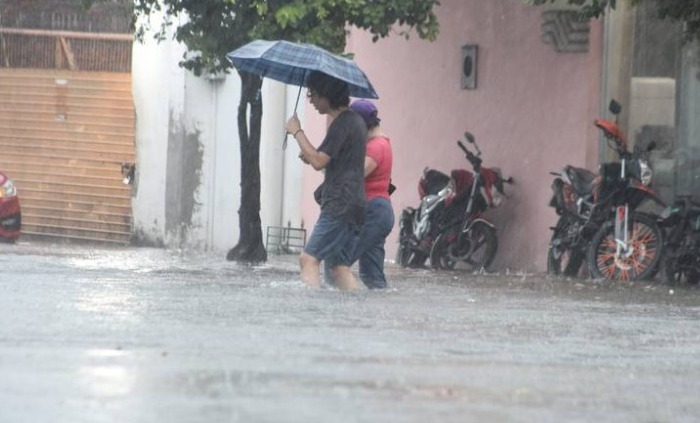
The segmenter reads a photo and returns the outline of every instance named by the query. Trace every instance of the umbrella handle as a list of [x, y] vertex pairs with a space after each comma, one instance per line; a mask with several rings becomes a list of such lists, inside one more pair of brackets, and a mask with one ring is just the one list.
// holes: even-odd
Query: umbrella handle
[[[293, 114], [296, 114], [300, 97], [301, 91], [302, 91], [302, 87], [300, 85], [296, 100]], [[288, 138], [289, 133], [285, 130], [284, 134], [283, 149], [284, 150], [286, 150]]]

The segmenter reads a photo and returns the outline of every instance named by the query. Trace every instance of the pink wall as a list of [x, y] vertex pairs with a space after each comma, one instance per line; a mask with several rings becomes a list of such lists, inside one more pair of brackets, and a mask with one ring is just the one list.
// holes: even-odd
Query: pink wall
[[[349, 38], [347, 50], [355, 53], [355, 59], [373, 83], [381, 98], [377, 102], [384, 130], [392, 137], [395, 159], [393, 178], [398, 188], [392, 199], [397, 218], [403, 208], [418, 204], [417, 183], [424, 167], [429, 166], [445, 171], [469, 166], [455, 143], [467, 129], [475, 135], [483, 153], [484, 165], [500, 167], [504, 175], [514, 177], [516, 185], [507, 187], [510, 197], [500, 208], [489, 212], [491, 219], [498, 227], [499, 249], [493, 270], [545, 271], [549, 229], [556, 221], [556, 215], [548, 206], [551, 178], [548, 172], [569, 164], [593, 168], [597, 162], [597, 135], [591, 121], [598, 115], [602, 49], [600, 22], [592, 22], [589, 53], [556, 53], [552, 46], [541, 42], [541, 9], [510, 0], [444, 0], [437, 10], [441, 31], [435, 43], [420, 40], [414, 33], [409, 41], [397, 35], [374, 43], [365, 32], [354, 30]], [[477, 90], [460, 89], [461, 47], [466, 44], [478, 44]], [[304, 172], [302, 210], [306, 228], [311, 228], [318, 215], [318, 206], [313, 202], [312, 191], [321, 181], [321, 175], [308, 168]], [[326, 121], [312, 109], [308, 109], [305, 125], [313, 140], [322, 140]], [[387, 258], [394, 258], [397, 245], [398, 223], [387, 244]]]

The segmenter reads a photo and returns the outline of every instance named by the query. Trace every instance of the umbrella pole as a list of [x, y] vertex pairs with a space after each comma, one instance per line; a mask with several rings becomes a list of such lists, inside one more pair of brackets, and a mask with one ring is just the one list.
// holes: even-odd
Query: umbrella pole
[[[302, 89], [302, 85], [301, 87], [300, 85], [296, 100], [293, 114], [296, 114], [300, 97]], [[286, 149], [287, 145], [288, 136], [289, 134], [285, 131], [283, 146], [283, 150]]]
[[300, 86], [299, 89], [296, 100], [294, 110], [294, 114], [296, 114], [299, 101], [301, 92], [302, 90], [302, 86]]

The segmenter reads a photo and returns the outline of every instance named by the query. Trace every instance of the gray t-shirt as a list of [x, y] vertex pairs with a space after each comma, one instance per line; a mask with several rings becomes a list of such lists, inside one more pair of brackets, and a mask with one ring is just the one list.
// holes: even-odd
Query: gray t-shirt
[[329, 213], [333, 216], [352, 224], [362, 224], [364, 219], [364, 166], [367, 131], [366, 124], [360, 115], [351, 110], [345, 110], [331, 124], [323, 141], [317, 150], [328, 155], [331, 159], [325, 170], [325, 178], [320, 190], [320, 200], [321, 210]]

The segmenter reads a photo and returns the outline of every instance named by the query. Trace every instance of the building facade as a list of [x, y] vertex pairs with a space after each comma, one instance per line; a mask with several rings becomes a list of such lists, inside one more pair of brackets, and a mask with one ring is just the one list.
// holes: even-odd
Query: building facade
[[[354, 28], [349, 34], [347, 49], [373, 82], [381, 97], [377, 102], [383, 126], [392, 139], [395, 157], [393, 180], [398, 189], [392, 198], [395, 213], [418, 203], [417, 183], [425, 166], [445, 171], [468, 165], [455, 143], [468, 130], [475, 135], [483, 153], [484, 165], [496, 167], [515, 180], [503, 205], [488, 214], [499, 230], [499, 251], [492, 270], [544, 271], [551, 226], [557, 221], [554, 211], [549, 207], [551, 172], [569, 164], [595, 170], [600, 162], [611, 157], [592, 120], [605, 115], [609, 100], [615, 98], [623, 104], [622, 123], [633, 143], [644, 144], [653, 139], [660, 145], [653, 157], [658, 187], [667, 200], [681, 192], [698, 193], [700, 185], [694, 172], [700, 155], [700, 131], [697, 120], [700, 100], [696, 49], [682, 44], [679, 28], [657, 20], [652, 12], [643, 8], [629, 9], [623, 4], [600, 20], [579, 23], [569, 7], [534, 7], [510, 0], [443, 0], [437, 10], [441, 31], [435, 43], [395, 35], [372, 43], [371, 36]], [[136, 144], [139, 169], [133, 204], [135, 233], [143, 242], [224, 252], [237, 242], [240, 171], [236, 119], [241, 84], [235, 74], [197, 78], [176, 66], [184, 51], [182, 46], [169, 42], [134, 46], [134, 96], [137, 118]], [[267, 80], [263, 83], [264, 107], [261, 152], [263, 237], [268, 226], [313, 227], [319, 211], [312, 194], [323, 175], [298, 161], [295, 142], [282, 149], [283, 124], [293, 111], [298, 89]], [[320, 144], [328, 122], [303, 100], [298, 109], [307, 135]], [[395, 257], [398, 226], [387, 241], [388, 258]], [[465, 55], [471, 55], [471, 71], [466, 74]]]
[[[440, 31], [437, 41], [431, 43], [414, 37], [408, 40], [395, 36], [373, 43], [370, 36], [359, 31], [352, 31], [348, 46], [379, 92], [378, 106], [384, 130], [391, 135], [395, 158], [393, 181], [399, 187], [391, 199], [397, 216], [404, 207], [418, 205], [417, 184], [424, 168], [429, 167], [447, 172], [456, 168], [471, 168], [455, 143], [467, 130], [474, 134], [483, 153], [484, 166], [500, 168], [505, 177], [513, 177], [516, 184], [506, 187], [508, 198], [500, 208], [489, 211], [489, 217], [498, 228], [499, 251], [492, 268], [531, 271], [544, 269], [551, 226], [556, 222], [556, 215], [547, 205], [551, 193], [549, 172], [568, 164], [591, 168], [597, 164], [597, 134], [591, 123], [600, 111], [601, 72], [603, 45], [601, 22], [585, 23], [564, 34], [557, 33], [557, 25], [567, 26], [574, 22], [571, 11], [562, 9], [547, 18], [542, 9], [511, 1], [446, 0], [437, 9]], [[475, 61], [476, 75], [473, 88], [462, 87], [464, 46], [478, 46]], [[306, 171], [304, 198], [308, 198], [319, 177]], [[388, 257], [393, 257], [397, 247], [398, 227], [387, 242]], [[316, 211], [315, 205], [304, 202], [304, 220], [311, 221]], [[320, 137], [324, 122], [318, 120], [315, 135]]]

